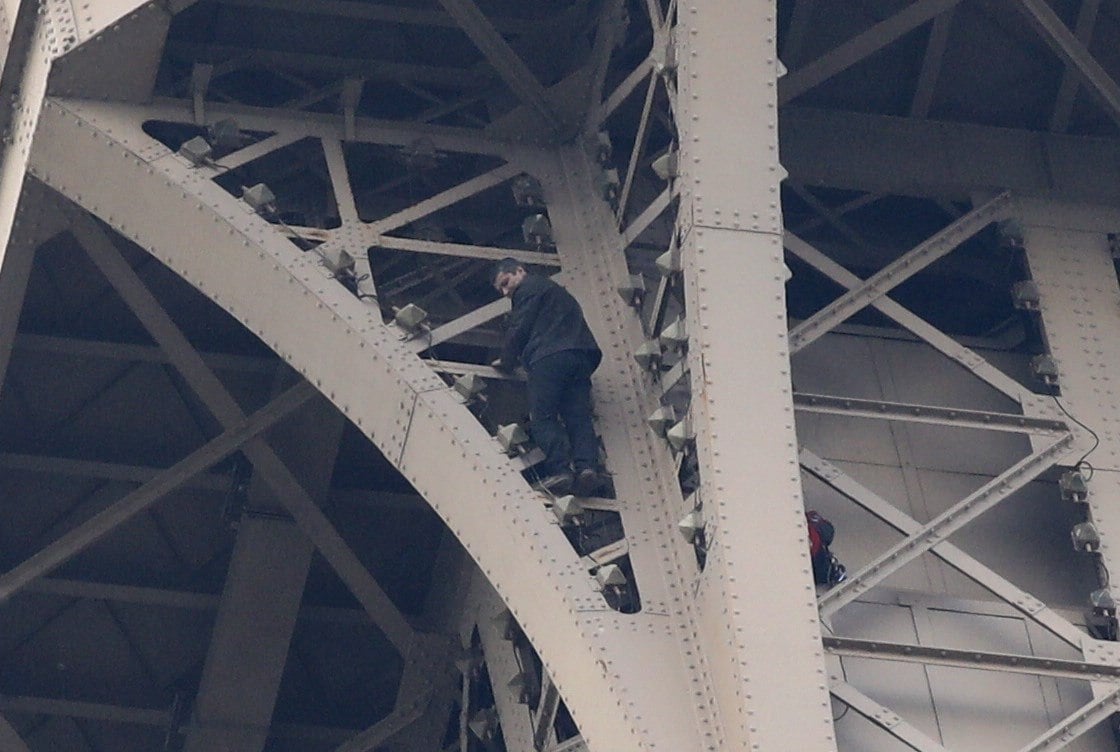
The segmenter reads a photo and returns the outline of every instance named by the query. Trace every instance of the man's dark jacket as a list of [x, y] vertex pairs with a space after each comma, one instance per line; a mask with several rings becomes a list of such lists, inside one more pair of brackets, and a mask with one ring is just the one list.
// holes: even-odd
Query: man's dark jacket
[[501, 359], [501, 369], [512, 370], [519, 360], [527, 369], [543, 357], [567, 350], [578, 350], [591, 352], [594, 366], [598, 365], [602, 354], [584, 318], [578, 303], [564, 288], [545, 277], [528, 274], [514, 291], [511, 298], [512, 308]]

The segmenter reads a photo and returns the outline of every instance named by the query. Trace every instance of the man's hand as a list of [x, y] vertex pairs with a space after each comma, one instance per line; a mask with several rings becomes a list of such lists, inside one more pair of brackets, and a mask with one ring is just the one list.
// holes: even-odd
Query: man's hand
[[515, 368], [506, 363], [501, 357], [492, 361], [490, 365], [500, 372], [506, 374], [511, 374], [514, 372]]

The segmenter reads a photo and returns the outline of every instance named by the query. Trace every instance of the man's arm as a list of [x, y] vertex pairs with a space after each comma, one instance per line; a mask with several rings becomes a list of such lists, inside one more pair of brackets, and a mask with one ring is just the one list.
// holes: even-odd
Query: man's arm
[[528, 276], [522, 283], [515, 294], [501, 355], [497, 366], [501, 371], [511, 372], [516, 366], [521, 354], [529, 340], [537, 318], [540, 314], [544, 297], [550, 283], [543, 278]]

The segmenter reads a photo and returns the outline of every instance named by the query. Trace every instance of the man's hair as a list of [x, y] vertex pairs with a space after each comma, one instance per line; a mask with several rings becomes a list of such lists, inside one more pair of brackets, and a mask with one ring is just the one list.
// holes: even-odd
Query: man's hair
[[496, 280], [499, 274], [506, 273], [514, 273], [519, 269], [524, 267], [523, 263], [511, 257], [507, 257], [498, 261], [494, 267], [491, 276], [492, 283]]

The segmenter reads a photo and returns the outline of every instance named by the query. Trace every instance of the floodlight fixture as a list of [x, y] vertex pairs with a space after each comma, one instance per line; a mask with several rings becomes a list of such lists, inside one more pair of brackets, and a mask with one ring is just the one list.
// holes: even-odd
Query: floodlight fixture
[[1100, 548], [1101, 541], [1098, 529], [1092, 522], [1082, 522], [1073, 526], [1071, 530], [1071, 537], [1074, 549], [1078, 551], [1094, 552]]
[[1062, 474], [1059, 479], [1059, 491], [1063, 500], [1068, 501], [1081, 502], [1086, 501], [1088, 493], [1087, 478], [1078, 470], [1071, 470]]
[[690, 544], [695, 542], [704, 529], [704, 522], [702, 512], [698, 509], [694, 509], [682, 518], [678, 523], [678, 530], [684, 539]]
[[651, 167], [655, 174], [662, 180], [668, 181], [677, 177], [679, 164], [677, 152], [671, 150], [653, 160]]
[[1013, 218], [1009, 218], [998, 222], [996, 227], [1000, 246], [1004, 248], [1015, 249], [1020, 249], [1024, 247], [1025, 239], [1024, 227], [1020, 220]]
[[595, 161], [601, 165], [605, 165], [610, 161], [613, 154], [613, 146], [609, 132], [605, 131], [599, 131], [596, 134], [591, 153]]
[[520, 633], [520, 628], [509, 609], [504, 609], [493, 617], [494, 624], [499, 628], [501, 639], [512, 642], [517, 639]]
[[668, 276], [674, 274], [680, 274], [683, 270], [683, 264], [680, 249], [675, 247], [663, 253], [656, 258], [655, 264], [663, 276]]
[[660, 343], [658, 339], [650, 339], [642, 343], [635, 351], [633, 356], [636, 361], [643, 370], [652, 371], [657, 371], [662, 361], [662, 353]]
[[251, 187], [244, 189], [241, 198], [249, 206], [258, 214], [268, 214], [273, 213], [276, 209], [276, 197], [272, 190], [264, 183], [259, 183]]
[[513, 179], [511, 186], [515, 203], [522, 207], [541, 208], [545, 206], [543, 187], [538, 179], [528, 174], [523, 173]]
[[617, 202], [621, 188], [621, 183], [619, 174], [617, 169], [612, 168], [599, 171], [596, 175], [595, 180], [599, 195], [612, 206]]
[[519, 424], [515, 423], [499, 426], [496, 433], [496, 437], [500, 445], [507, 455], [512, 457], [521, 453], [529, 443], [530, 438], [526, 430]]
[[1036, 379], [1046, 386], [1050, 387], [1057, 386], [1059, 379], [1059, 370], [1057, 362], [1051, 355], [1041, 354], [1033, 357], [1030, 361], [1030, 367], [1032, 372]]
[[484, 380], [476, 374], [465, 374], [455, 379], [452, 386], [453, 389], [468, 402], [480, 397], [485, 390], [486, 384]]
[[540, 213], [525, 218], [522, 222], [522, 233], [524, 240], [538, 250], [555, 245], [553, 237], [551, 224], [547, 215]]
[[686, 325], [683, 318], [677, 318], [663, 329], [659, 336], [659, 340], [662, 346], [668, 349], [681, 350], [687, 346], [688, 342], [688, 335]]
[[1012, 299], [1014, 308], [1019, 310], [1036, 311], [1040, 309], [1040, 292], [1036, 283], [1032, 280], [1022, 280], [1012, 285]]
[[481, 709], [473, 714], [467, 724], [471, 732], [479, 739], [486, 742], [493, 738], [498, 727], [498, 715], [495, 707]]
[[408, 334], [413, 335], [421, 331], [428, 316], [427, 311], [414, 304], [410, 303], [403, 307], [395, 309], [394, 324], [402, 329]]
[[468, 677], [473, 676], [482, 665], [482, 657], [477, 649], [470, 647], [463, 649], [454, 662], [456, 667], [462, 675]]
[[627, 580], [622, 568], [615, 564], [606, 564], [601, 566], [596, 570], [595, 575], [597, 581], [601, 589], [605, 589], [609, 587], [620, 587], [627, 584]]
[[555, 499], [552, 503], [551, 508], [561, 527], [565, 527], [579, 524], [580, 518], [584, 511], [583, 507], [574, 495], [569, 494]]
[[516, 702], [519, 704], [526, 705], [530, 704], [534, 693], [531, 680], [524, 671], [518, 671], [507, 683], [507, 688], [512, 692]]
[[230, 150], [240, 148], [244, 141], [244, 135], [237, 121], [232, 118], [226, 118], [216, 122], [207, 129], [215, 149]]
[[687, 416], [667, 430], [666, 434], [666, 438], [673, 449], [678, 452], [685, 451], [693, 445], [696, 437], [690, 416]]
[[625, 303], [629, 306], [637, 309], [641, 307], [645, 298], [646, 290], [644, 277], [640, 274], [631, 274], [628, 278], [627, 282], [617, 287], [617, 292]]
[[673, 32], [671, 28], [660, 42], [655, 41], [650, 53], [654, 69], [659, 76], [667, 76], [673, 74], [678, 66], [675, 41]]
[[647, 424], [658, 436], [665, 437], [669, 428], [679, 421], [672, 406], [661, 406], [648, 416], [646, 420]]
[[184, 142], [179, 148], [178, 154], [188, 160], [193, 166], [197, 167], [212, 163], [213, 148], [211, 147], [210, 143], [200, 136], [196, 136]]
[[1089, 595], [1089, 601], [1095, 613], [1102, 614], [1116, 614], [1116, 604], [1108, 588], [1106, 587], [1092, 591]]

